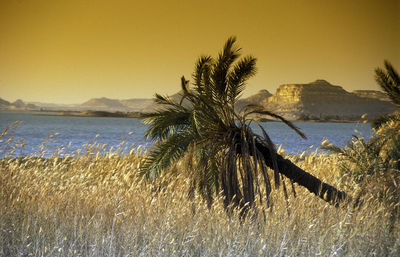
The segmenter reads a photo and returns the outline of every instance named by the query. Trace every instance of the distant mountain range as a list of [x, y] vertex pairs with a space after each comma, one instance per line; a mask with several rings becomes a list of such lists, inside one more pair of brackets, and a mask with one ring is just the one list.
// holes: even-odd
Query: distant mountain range
[[26, 103], [20, 99], [19, 99], [14, 102], [10, 102], [0, 98], [0, 110], [40, 110], [40, 106], [39, 108], [37, 105], [30, 103]]
[[[318, 80], [305, 84], [289, 84], [281, 85], [273, 95], [266, 90], [261, 90], [256, 94], [249, 97], [240, 99], [236, 106], [237, 111], [241, 111], [247, 104], [254, 104], [262, 106], [266, 109], [283, 116], [288, 119], [293, 120], [306, 120], [359, 119], [360, 116], [366, 113], [371, 117], [373, 117], [395, 111], [396, 107], [391, 103], [386, 95], [382, 91], [368, 90], [357, 90], [350, 93], [345, 90], [340, 86], [333, 85], [324, 80]], [[0, 98], [0, 110], [7, 111], [84, 111], [89, 110], [94, 111], [117, 112], [133, 112], [144, 113], [156, 110], [162, 108], [151, 99], [134, 98], [121, 100], [106, 98], [93, 98], [81, 104], [75, 105], [57, 104], [34, 102], [27, 103], [21, 100], [11, 103]], [[169, 97], [178, 102], [182, 97], [182, 92], [179, 92]], [[253, 118], [265, 118], [257, 115]]]

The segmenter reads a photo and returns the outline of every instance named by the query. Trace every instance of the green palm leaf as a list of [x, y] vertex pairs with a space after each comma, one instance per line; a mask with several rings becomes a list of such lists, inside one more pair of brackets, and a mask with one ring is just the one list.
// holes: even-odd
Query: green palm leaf
[[386, 93], [392, 101], [395, 104], [400, 107], [400, 78], [398, 74], [391, 64], [387, 61], [385, 60], [384, 64], [386, 69], [386, 71], [378, 67], [375, 71], [375, 78], [377, 82]]

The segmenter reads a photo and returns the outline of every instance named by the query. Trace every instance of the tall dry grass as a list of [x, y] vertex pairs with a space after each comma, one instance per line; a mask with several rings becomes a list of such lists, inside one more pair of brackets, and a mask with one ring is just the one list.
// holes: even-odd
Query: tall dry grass
[[[93, 143], [78, 155], [63, 157], [55, 154], [47, 159], [40, 155], [16, 158], [6, 157], [0, 159], [0, 256], [7, 256], [400, 256], [400, 229], [398, 216], [393, 215], [393, 210], [382, 197], [376, 197], [372, 189], [363, 195], [363, 204], [355, 210], [351, 205], [334, 208], [296, 185], [297, 196], [290, 195], [286, 202], [283, 190], [274, 190], [272, 197], [274, 204], [273, 208], [267, 209], [263, 206], [257, 206], [260, 216], [240, 220], [238, 213], [228, 216], [223, 208], [222, 199], [218, 199], [208, 210], [206, 202], [197, 195], [190, 201], [188, 197], [190, 182], [187, 175], [190, 171], [181, 162], [154, 182], [144, 181], [137, 173], [144, 153], [139, 149], [133, 149], [126, 155], [117, 150], [105, 153]], [[354, 186], [349, 179], [344, 180], [339, 177], [339, 160], [336, 155], [314, 154], [304, 154], [290, 157], [300, 167], [330, 183], [350, 193], [363, 190]], [[389, 192], [384, 196], [390, 198], [395, 192]]]

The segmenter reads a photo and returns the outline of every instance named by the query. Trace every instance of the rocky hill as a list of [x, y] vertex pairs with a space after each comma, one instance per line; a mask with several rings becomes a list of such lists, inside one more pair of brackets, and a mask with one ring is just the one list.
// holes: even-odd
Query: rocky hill
[[154, 108], [154, 103], [153, 99], [139, 99], [141, 98], [136, 99], [134, 98], [121, 100], [115, 99], [111, 99], [103, 97], [104, 98], [94, 98], [82, 104], [77, 107], [81, 110], [104, 111], [109, 111], [114, 112], [118, 111], [123, 112], [147, 112]]
[[35, 105], [30, 103], [26, 103], [20, 99], [16, 100], [16, 101], [11, 103], [1, 98], [0, 99], [0, 110], [4, 110], [23, 111], [35, 111], [40, 109], [39, 107]]
[[236, 110], [239, 111], [243, 110], [243, 108], [247, 105], [252, 104], [259, 105], [263, 105], [263, 102], [267, 99], [273, 95], [268, 91], [264, 89], [265, 90], [261, 90], [257, 93], [256, 94], [246, 98], [241, 99], [237, 102], [236, 106]]
[[0, 109], [5, 109], [9, 107], [10, 106], [10, 102], [7, 101], [1, 98], [0, 99]]
[[94, 98], [87, 101], [83, 103], [79, 106], [80, 109], [84, 109], [96, 111], [130, 111], [130, 108], [122, 103], [121, 102], [120, 100], [101, 97], [103, 98]]
[[131, 111], [144, 112], [147, 108], [150, 105], [154, 103], [153, 99], [139, 99], [131, 98], [133, 99], [120, 100], [121, 103], [125, 106], [129, 108], [130, 108]]
[[265, 99], [262, 104], [266, 108], [291, 120], [302, 119], [356, 119], [367, 112], [369, 117], [373, 117], [395, 111], [395, 106], [390, 102], [385, 100], [381, 100], [382, 96], [379, 91], [370, 92], [366, 90], [358, 91], [358, 94], [348, 92], [339, 86], [333, 85], [324, 80], [317, 80], [307, 84], [286, 84], [279, 87], [274, 95]]
[[55, 103], [41, 102], [33, 101], [35, 102], [30, 102], [28, 103], [33, 104], [43, 109], [44, 110], [72, 110], [76, 109], [79, 105], [80, 104], [61, 104]]

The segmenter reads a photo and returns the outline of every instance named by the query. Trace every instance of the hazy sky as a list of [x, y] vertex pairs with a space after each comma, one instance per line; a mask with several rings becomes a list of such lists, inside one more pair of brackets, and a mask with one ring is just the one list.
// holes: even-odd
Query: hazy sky
[[181, 1], [89, 0], [0, 0], [0, 97], [10, 101], [20, 98], [27, 101], [66, 103], [80, 103], [93, 97], [128, 98], [151, 98], [155, 92], [171, 95], [180, 89], [180, 76], [190, 77], [196, 60], [202, 54], [216, 55], [230, 35], [236, 35], [244, 54], [251, 54], [258, 58], [258, 74], [249, 81], [245, 96], [266, 88], [273, 93], [280, 84], [309, 82], [319, 79], [325, 79], [350, 91], [357, 89], [379, 89], [374, 80], [374, 68], [383, 65], [383, 60], [388, 59], [400, 72], [400, 0], [353, 1], [347, 0], [305, 0], [247, 1], [223, 0]]

